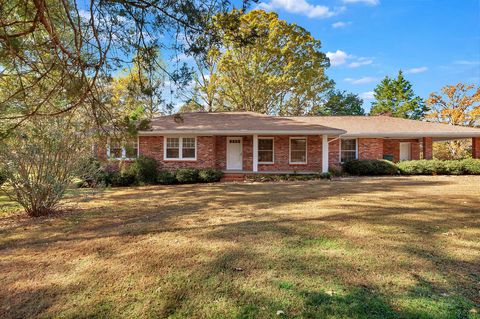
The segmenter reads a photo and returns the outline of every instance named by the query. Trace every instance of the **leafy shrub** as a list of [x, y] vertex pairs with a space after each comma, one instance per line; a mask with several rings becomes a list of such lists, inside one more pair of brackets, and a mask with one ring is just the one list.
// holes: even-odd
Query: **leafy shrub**
[[332, 178], [332, 174], [329, 172], [323, 172], [325, 173], [320, 173], [319, 177], [322, 179], [326, 179], [330, 180]]
[[216, 182], [220, 181], [223, 175], [223, 172], [219, 170], [211, 168], [207, 168], [209, 169], [203, 169], [199, 170], [198, 176], [200, 181], [205, 183]]
[[406, 161], [398, 163], [398, 167], [401, 173], [405, 175], [445, 175], [480, 174], [480, 160], [470, 159], [464, 160], [422, 160]]
[[343, 167], [346, 172], [351, 175], [369, 176], [384, 175], [394, 175], [398, 173], [398, 169], [395, 164], [389, 161], [385, 160], [352, 160], [345, 163]]
[[157, 169], [157, 163], [155, 159], [150, 157], [145, 156], [141, 156], [134, 161], [128, 169], [131, 174], [136, 176], [136, 180], [140, 183], [147, 184], [155, 184], [157, 181], [158, 170]]
[[465, 174], [476, 175], [480, 175], [480, 159], [466, 159], [461, 161], [464, 167], [464, 172]]
[[114, 173], [112, 177], [111, 178], [111, 186], [118, 187], [122, 187], [131, 186], [135, 184], [137, 182], [135, 174], [129, 170], [128, 170], [123, 171]]
[[99, 175], [97, 182], [106, 186], [121, 187], [134, 185], [137, 182], [135, 173], [128, 169], [121, 170], [118, 166], [114, 165], [108, 165], [103, 167]]
[[169, 171], [159, 171], [157, 175], [157, 182], [160, 184], [164, 185], [168, 185], [175, 184], [177, 181], [175, 174]]
[[197, 183], [199, 180], [199, 171], [198, 169], [188, 168], [184, 168], [176, 171], [175, 177], [179, 183]]
[[336, 177], [343, 176], [344, 174], [342, 167], [338, 165], [333, 165], [329, 167], [329, 172], [331, 175]]

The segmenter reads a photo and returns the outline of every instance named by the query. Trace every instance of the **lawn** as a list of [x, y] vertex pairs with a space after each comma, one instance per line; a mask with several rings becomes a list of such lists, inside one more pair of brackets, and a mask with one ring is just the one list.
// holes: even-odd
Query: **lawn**
[[251, 184], [217, 184], [143, 187], [110, 189], [92, 195], [77, 191], [66, 200], [67, 211], [57, 216], [31, 220], [14, 211], [4, 197], [0, 203], [0, 318], [117, 318], [462, 318], [480, 318], [480, 177], [467, 176], [453, 177], [432, 177], [356, 178], [328, 181]]

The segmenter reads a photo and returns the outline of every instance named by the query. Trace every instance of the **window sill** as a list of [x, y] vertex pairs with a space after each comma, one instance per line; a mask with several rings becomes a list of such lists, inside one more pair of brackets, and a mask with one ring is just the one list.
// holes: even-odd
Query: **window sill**
[[108, 160], [113, 161], [134, 161], [138, 158], [108, 158]]
[[272, 165], [276, 163], [273, 162], [258, 162], [259, 165]]
[[289, 165], [307, 165], [307, 162], [289, 162]]
[[193, 162], [198, 160], [195, 158], [189, 159], [173, 158], [164, 158], [164, 161], [168, 161], [173, 162], [177, 161], [184, 162]]

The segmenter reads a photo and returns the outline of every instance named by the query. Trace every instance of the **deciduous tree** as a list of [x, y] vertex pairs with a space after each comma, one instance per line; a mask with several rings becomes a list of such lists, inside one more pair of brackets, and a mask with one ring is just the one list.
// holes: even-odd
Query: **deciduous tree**
[[233, 11], [227, 14], [221, 14], [214, 17], [212, 24], [213, 31], [221, 40], [221, 47], [211, 46], [208, 55], [212, 62], [206, 67], [212, 72], [196, 83], [201, 94], [207, 98], [207, 110], [237, 110], [254, 111], [268, 114], [297, 115], [309, 114], [313, 107], [321, 103], [323, 94], [334, 85], [325, 74], [325, 70], [329, 65], [329, 61], [325, 54], [320, 51], [321, 43], [302, 27], [279, 19], [276, 13], [254, 10], [242, 15], [240, 11]]
[[[426, 102], [427, 106], [430, 108], [430, 112], [425, 116], [427, 120], [441, 123], [445, 123], [453, 125], [476, 127], [480, 126], [480, 87], [477, 85], [470, 85], [462, 83], [454, 85], [448, 85], [442, 88], [440, 93], [432, 92]], [[440, 159], [458, 159], [468, 157], [469, 154], [470, 142], [465, 140], [456, 140], [434, 144], [434, 156]]]

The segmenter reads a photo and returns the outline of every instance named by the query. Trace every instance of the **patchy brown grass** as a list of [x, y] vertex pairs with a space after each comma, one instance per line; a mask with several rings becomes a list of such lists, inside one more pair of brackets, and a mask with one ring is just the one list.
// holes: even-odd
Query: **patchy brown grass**
[[11, 213], [0, 215], [0, 318], [56, 317], [73, 318], [121, 317], [126, 318], [278, 318], [277, 311], [282, 310], [287, 318], [478, 318], [480, 299], [480, 177], [440, 177], [355, 178], [339, 180], [266, 184], [222, 184], [142, 187], [107, 190], [90, 198], [84, 194], [71, 196], [67, 201], [73, 211], [58, 216], [33, 220]]

